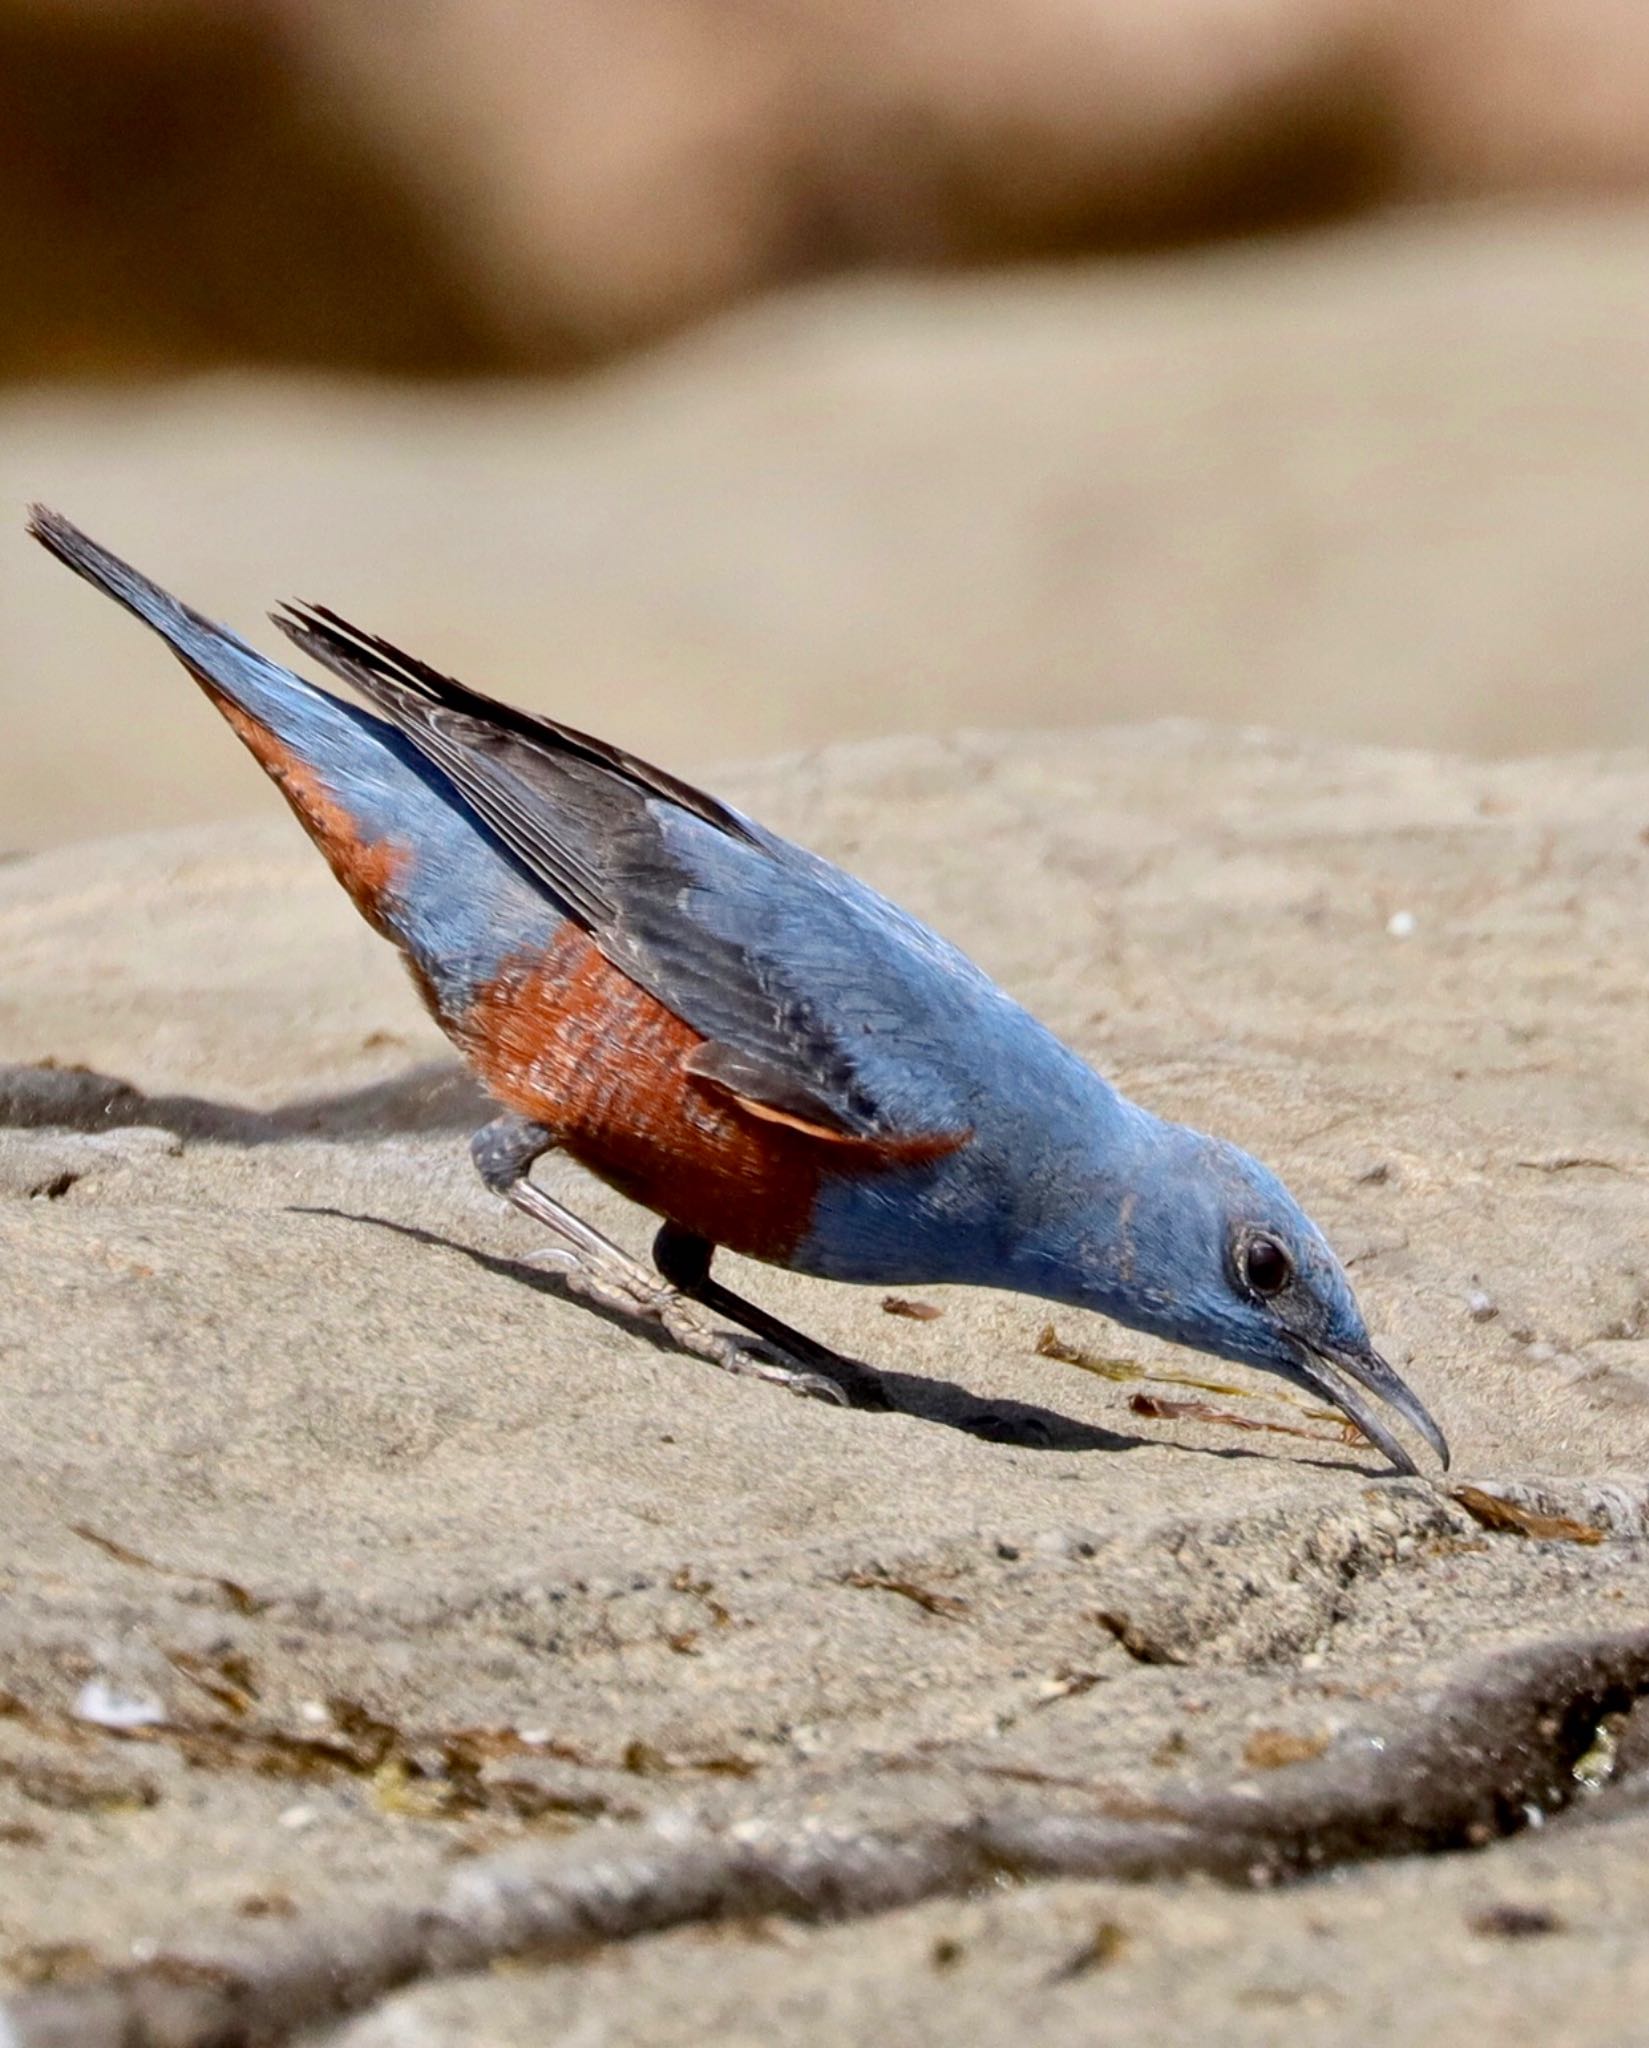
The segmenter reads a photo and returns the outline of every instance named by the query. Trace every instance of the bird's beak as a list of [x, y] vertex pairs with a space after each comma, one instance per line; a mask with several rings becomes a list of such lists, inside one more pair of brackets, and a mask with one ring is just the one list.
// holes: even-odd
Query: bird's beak
[[1450, 1462], [1449, 1447], [1443, 1433], [1422, 1402], [1394, 1370], [1371, 1348], [1355, 1351], [1332, 1349], [1300, 1342], [1300, 1367], [1313, 1387], [1350, 1418], [1375, 1447], [1403, 1474], [1418, 1475], [1418, 1469], [1411, 1456], [1364, 1396], [1363, 1389], [1406, 1419], [1428, 1443], [1446, 1471]]

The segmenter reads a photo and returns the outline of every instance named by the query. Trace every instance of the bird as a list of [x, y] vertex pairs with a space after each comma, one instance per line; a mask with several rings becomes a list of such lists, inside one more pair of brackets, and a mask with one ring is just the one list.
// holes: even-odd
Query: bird
[[[1336, 1407], [1400, 1473], [1420, 1469], [1382, 1410], [1403, 1418], [1447, 1468], [1449, 1444], [1423, 1402], [1376, 1350], [1345, 1273], [1324, 1236], [1272, 1171], [1229, 1141], [1165, 1119], [1128, 1099], [951, 944], [843, 869], [623, 748], [481, 694], [318, 604], [290, 604], [270, 616], [289, 640], [364, 701], [321, 688], [178, 600], [49, 509], [33, 506], [28, 529], [51, 553], [158, 633], [266, 771], [364, 918], [400, 950], [421, 998], [499, 1110], [470, 1144], [482, 1182], [550, 1234], [539, 1258], [579, 1294], [717, 1366], [846, 1405], [876, 1406], [876, 1376], [795, 1330], [713, 1276], [719, 1249], [817, 1278], [877, 1286], [984, 1285], [1097, 1312], [1119, 1324], [1261, 1371]], [[649, 1267], [532, 1180], [534, 1164], [560, 1150], [659, 1218]]]

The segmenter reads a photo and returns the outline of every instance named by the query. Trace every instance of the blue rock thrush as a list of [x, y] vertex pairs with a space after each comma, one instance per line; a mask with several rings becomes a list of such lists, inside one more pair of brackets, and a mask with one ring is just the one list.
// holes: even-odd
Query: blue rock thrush
[[[367, 699], [371, 711], [317, 688], [171, 597], [51, 512], [36, 508], [31, 531], [50, 550], [164, 638], [278, 786], [364, 917], [401, 950], [428, 1008], [505, 1112], [475, 1137], [472, 1154], [485, 1183], [555, 1235], [550, 1262], [572, 1287], [717, 1364], [832, 1399], [871, 1378], [730, 1291], [710, 1275], [718, 1246], [809, 1275], [867, 1284], [986, 1284], [1100, 1312], [1121, 1323], [1270, 1373], [1337, 1405], [1399, 1469], [1417, 1469], [1373, 1403], [1390, 1404], [1447, 1463], [1446, 1441], [1424, 1406], [1375, 1351], [1345, 1275], [1324, 1239], [1273, 1174], [1233, 1145], [1149, 1114], [1120, 1095], [954, 948], [857, 880], [713, 798], [609, 744], [484, 697], [321, 608], [290, 608], [275, 619], [288, 638]], [[648, 1270], [532, 1183], [532, 1163], [558, 1147], [663, 1219]]]

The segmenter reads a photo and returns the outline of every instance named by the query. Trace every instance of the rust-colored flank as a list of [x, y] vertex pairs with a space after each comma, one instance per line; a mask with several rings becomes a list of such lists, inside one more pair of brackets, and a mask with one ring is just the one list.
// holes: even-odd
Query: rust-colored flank
[[299, 758], [264, 724], [224, 695], [200, 671], [193, 671], [228, 723], [281, 790], [291, 808], [365, 918], [386, 937], [396, 937], [384, 918], [383, 900], [407, 862], [408, 848], [392, 840], [365, 841], [353, 816], [327, 790], [314, 770]]
[[[704, 1037], [610, 963], [582, 928], [565, 922], [545, 949], [506, 965], [459, 1017], [445, 1010], [412, 962], [425, 1001], [500, 1103], [550, 1128], [571, 1155], [639, 1202], [714, 1243], [755, 1257], [784, 1261], [805, 1236], [824, 1172], [873, 1172], [939, 1158], [966, 1141], [966, 1132], [866, 1138], [841, 1133], [736, 1094], [686, 1069]], [[350, 812], [265, 724], [227, 698], [197, 671], [197, 679], [281, 792], [363, 915], [380, 932], [399, 943], [385, 904], [410, 855], [394, 840], [366, 840]]]
[[703, 1037], [609, 962], [582, 928], [566, 923], [546, 950], [510, 965], [481, 992], [455, 1031], [490, 1091], [507, 1106], [551, 1128], [573, 1156], [633, 1198], [710, 1241], [753, 1257], [783, 1261], [804, 1237], [824, 1171], [870, 1171], [954, 1149], [962, 1137], [905, 1141], [847, 1138], [729, 1094], [685, 1067]]

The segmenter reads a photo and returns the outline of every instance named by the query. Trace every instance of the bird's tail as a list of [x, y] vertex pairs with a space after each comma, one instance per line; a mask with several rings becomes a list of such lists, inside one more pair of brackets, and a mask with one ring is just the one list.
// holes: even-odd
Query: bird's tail
[[50, 510], [34, 507], [28, 529], [49, 551], [152, 628], [171, 648], [281, 791], [358, 906], [377, 928], [417, 951], [388, 885], [392, 873], [406, 877], [402, 850], [423, 837], [464, 844], [473, 862], [480, 859], [450, 815], [450, 797], [410, 744], [374, 713], [333, 696], [262, 655], [235, 634], [186, 606]]
[[180, 602], [52, 511], [34, 507], [28, 529], [49, 551], [152, 628], [175, 653], [274, 781], [365, 917], [409, 956], [424, 995], [442, 1016], [460, 1013], [478, 985], [530, 944], [544, 944], [560, 915], [530, 883], [436, 767], [374, 711], [335, 696], [262, 655], [233, 633]]
[[255, 650], [227, 628], [202, 616], [94, 541], [58, 513], [42, 505], [31, 506], [27, 529], [51, 554], [153, 628], [222, 708], [237, 707], [268, 728], [283, 742], [305, 752], [324, 727], [357, 708], [346, 706]]

